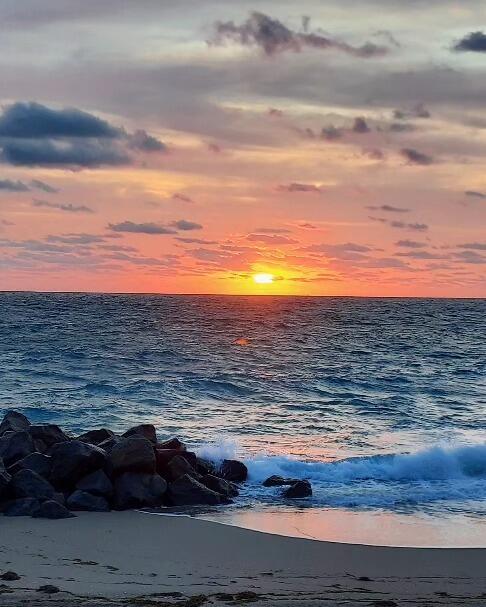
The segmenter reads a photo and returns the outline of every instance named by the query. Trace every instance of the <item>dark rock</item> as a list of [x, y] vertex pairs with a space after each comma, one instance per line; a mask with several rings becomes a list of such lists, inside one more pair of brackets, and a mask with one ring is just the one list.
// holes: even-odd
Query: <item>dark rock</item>
[[310, 483], [306, 480], [299, 480], [285, 490], [282, 495], [287, 498], [299, 498], [308, 497], [312, 495], [312, 488]]
[[64, 506], [66, 505], [66, 498], [63, 492], [55, 492], [53, 497], [52, 500], [56, 501], [60, 504]]
[[35, 441], [41, 441], [47, 449], [58, 443], [62, 443], [71, 440], [61, 429], [60, 427], [54, 424], [44, 424], [42, 425], [30, 425], [29, 432], [34, 440]]
[[161, 475], [168, 478], [169, 474], [168, 465], [174, 457], [179, 456], [183, 458], [195, 469], [197, 462], [197, 458], [195, 453], [187, 451], [180, 451], [176, 449], [156, 449], [155, 454], [156, 454], [157, 472]]
[[175, 437], [167, 441], [165, 441], [161, 443], [157, 443], [156, 446], [157, 449], [170, 449], [180, 451], [186, 451], [186, 447], [184, 443], [180, 441], [177, 437]]
[[11, 485], [11, 489], [15, 498], [22, 498], [31, 497], [41, 500], [52, 499], [55, 493], [55, 490], [49, 482], [34, 471], [28, 469], [24, 469], [12, 476]]
[[34, 445], [33, 440], [28, 431], [22, 431], [6, 432], [0, 438], [0, 458], [2, 458], [6, 466], [10, 466], [12, 464], [28, 455], [34, 451]]
[[213, 462], [198, 457], [196, 463], [196, 467], [195, 465], [196, 470], [199, 474], [204, 475], [208, 474], [215, 475], [217, 474], [217, 469]]
[[215, 476], [211, 474], [206, 474], [199, 479], [201, 483], [210, 489], [224, 496], [229, 497], [234, 497], [238, 496], [239, 492], [235, 484]]
[[21, 579], [21, 576], [16, 573], [12, 571], [8, 571], [0, 575], [0, 579], [4, 581], [17, 581]]
[[242, 482], [246, 480], [248, 475], [248, 470], [245, 464], [241, 462], [234, 460], [223, 460], [220, 470], [220, 476], [226, 480], [234, 482]]
[[14, 411], [7, 411], [0, 425], [0, 436], [9, 431], [16, 432], [26, 430], [30, 425], [30, 423], [26, 416], [21, 413]]
[[125, 440], [120, 437], [116, 435], [106, 439], [98, 444], [97, 446], [103, 449], [106, 453], [110, 453], [113, 447], [121, 441]]
[[5, 468], [2, 458], [0, 456], [0, 497], [4, 494], [9, 484], [11, 479], [11, 475], [9, 474]]
[[108, 502], [104, 497], [99, 496], [95, 496], [87, 492], [79, 490], [75, 490], [69, 497], [66, 502], [67, 507], [71, 510], [76, 511], [104, 512], [108, 512], [110, 509]]
[[40, 586], [37, 590], [37, 592], [39, 592], [47, 594], [55, 594], [60, 592], [60, 589], [56, 586], [49, 584], [48, 584]]
[[125, 472], [142, 472], [151, 473], [155, 472], [156, 460], [153, 446], [151, 442], [144, 438], [125, 438], [119, 441], [111, 450], [108, 456], [108, 462], [110, 469], [114, 475], [121, 474]]
[[188, 460], [180, 455], [177, 455], [171, 459], [167, 465], [167, 480], [172, 481], [176, 480], [185, 474], [189, 474], [194, 477], [198, 477], [199, 476], [193, 467], [188, 461]]
[[226, 500], [218, 493], [210, 489], [189, 475], [187, 474], [169, 484], [168, 494], [172, 504], [178, 506], [203, 504], [216, 505]]
[[263, 486], [268, 487], [283, 486], [292, 485], [299, 481], [295, 479], [284, 478], [280, 476], [276, 475], [272, 475], [263, 482]]
[[33, 517], [35, 518], [58, 519], [71, 518], [75, 516], [74, 514], [70, 512], [67, 508], [58, 502], [53, 500], [47, 500], [41, 504], [39, 508], [33, 513]]
[[4, 515], [13, 517], [18, 516], [32, 516], [35, 511], [40, 507], [40, 502], [38, 499], [32, 497], [22, 498], [9, 501], [4, 510]]
[[10, 467], [9, 471], [12, 475], [24, 469], [32, 470], [44, 478], [49, 480], [52, 463], [51, 457], [42, 454], [37, 452], [34, 452], [19, 460]]
[[103, 497], [107, 499], [111, 498], [113, 494], [113, 486], [111, 481], [103, 470], [98, 470], [84, 477], [76, 484], [76, 488], [84, 492], [87, 492], [93, 495]]
[[144, 438], [150, 441], [154, 446], [157, 442], [156, 431], [154, 426], [150, 424], [142, 424], [131, 428], [125, 432], [122, 436], [125, 438], [133, 437]]
[[98, 429], [94, 429], [84, 433], [77, 437], [76, 440], [87, 443], [99, 446], [103, 441], [110, 439], [115, 436], [111, 430], [104, 428], [100, 428]]
[[119, 510], [144, 507], [157, 506], [161, 505], [167, 489], [167, 483], [160, 475], [154, 474], [130, 472], [126, 472], [116, 479], [114, 485], [114, 507]]
[[94, 471], [103, 467], [106, 461], [106, 453], [98, 447], [78, 441], [73, 440], [55, 445], [52, 451], [52, 458], [51, 481], [55, 487], [70, 487], [75, 485], [81, 478]]

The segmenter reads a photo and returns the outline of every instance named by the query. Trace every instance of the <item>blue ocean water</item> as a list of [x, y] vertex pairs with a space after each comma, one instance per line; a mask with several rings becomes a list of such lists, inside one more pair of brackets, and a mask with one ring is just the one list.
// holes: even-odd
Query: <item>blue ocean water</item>
[[305, 507], [382, 511], [440, 516], [455, 512], [474, 520], [486, 514], [486, 300], [462, 300], [186, 296], [4, 293], [0, 295], [0, 411], [14, 406], [37, 422], [55, 422], [74, 432], [105, 425], [119, 431], [142, 421], [155, 424], [161, 437], [177, 434], [193, 447], [216, 458], [237, 453], [248, 462], [251, 478], [242, 498], [243, 504], [277, 504], [281, 499], [276, 491], [262, 490], [260, 480], [272, 473], [311, 478], [315, 494]]

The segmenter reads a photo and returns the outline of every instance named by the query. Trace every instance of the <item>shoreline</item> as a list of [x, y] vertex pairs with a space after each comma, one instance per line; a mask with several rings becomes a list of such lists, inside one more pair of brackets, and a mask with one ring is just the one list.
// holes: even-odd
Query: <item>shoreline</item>
[[[275, 535], [183, 516], [149, 516], [143, 512], [128, 511], [105, 513], [80, 513], [77, 518], [58, 521], [0, 517], [0, 575], [9, 570], [20, 575], [19, 581], [3, 582], [7, 588], [0, 588], [0, 605], [15, 606], [27, 597], [30, 605], [46, 605], [63, 598], [62, 605], [77, 605], [79, 597], [122, 599], [132, 605], [181, 604], [191, 597], [204, 595], [206, 604], [249, 602], [282, 605], [309, 602], [315, 606], [317, 599], [333, 606], [333, 601], [346, 599], [349, 605], [386, 605], [375, 601], [407, 601], [407, 605], [445, 604], [475, 605], [486, 604], [486, 574], [484, 567], [486, 548], [395, 548], [335, 543]], [[58, 587], [62, 592], [50, 596], [35, 591], [46, 583]], [[250, 593], [246, 599], [236, 597], [241, 593]]]

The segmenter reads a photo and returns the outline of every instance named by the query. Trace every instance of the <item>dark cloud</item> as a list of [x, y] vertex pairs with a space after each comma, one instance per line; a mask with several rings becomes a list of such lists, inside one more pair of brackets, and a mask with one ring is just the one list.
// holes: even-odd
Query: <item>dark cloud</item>
[[432, 157], [428, 155], [416, 150], [412, 148], [403, 148], [400, 152], [405, 159], [411, 164], [413, 164], [425, 166], [433, 164], [434, 161]]
[[278, 228], [264, 227], [260, 227], [255, 230], [255, 233], [264, 234], [284, 234], [291, 233], [291, 230], [287, 228]]
[[410, 110], [402, 110], [396, 109], [393, 113], [393, 117], [397, 120], [404, 120], [408, 119], [415, 118], [427, 119], [431, 117], [431, 113], [425, 106], [423, 103], [419, 103]]
[[176, 201], [184, 202], [185, 203], [194, 203], [194, 202], [191, 198], [186, 195], [179, 193], [175, 193], [172, 195], [172, 199]]
[[140, 151], [149, 153], [154, 152], [167, 152], [167, 146], [159, 140], [153, 136], [149, 135], [145, 130], [137, 130], [133, 134], [129, 136], [129, 147]]
[[363, 134], [367, 133], [371, 130], [370, 129], [366, 121], [363, 117], [356, 117], [354, 121], [352, 129], [354, 133]]
[[475, 198], [486, 199], [486, 194], [482, 193], [483, 192], [468, 190], [470, 191], [466, 191], [465, 194], [466, 196]]
[[115, 128], [105, 121], [90, 114], [74, 108], [55, 110], [34, 102], [17, 102], [5, 108], [0, 120], [0, 137], [36, 139], [42, 138], [75, 137], [115, 138], [121, 136], [121, 131]]
[[365, 207], [370, 210], [375, 210], [387, 212], [398, 213], [405, 213], [410, 211], [410, 209], [401, 207], [396, 207], [391, 205], [386, 204], [379, 206], [374, 206], [372, 205]]
[[17, 192], [25, 192], [31, 190], [27, 185], [20, 181], [14, 181], [7, 179], [5, 180], [0, 180], [0, 191]]
[[61, 203], [54, 203], [49, 201], [41, 200], [34, 200], [32, 203], [33, 206], [38, 207], [42, 207], [60, 210], [65, 212], [74, 213], [94, 213], [94, 210], [87, 206], [83, 205], [74, 205], [70, 203], [65, 204]]
[[310, 184], [294, 182], [292, 183], [278, 186], [278, 190], [288, 192], [295, 192], [316, 193], [321, 193], [321, 188], [313, 184]]
[[422, 232], [427, 231], [429, 227], [427, 224], [419, 223], [409, 223], [401, 221], [391, 220], [386, 218], [369, 216], [369, 218], [373, 221], [382, 223], [387, 224], [394, 228]]
[[486, 256], [482, 255], [475, 250], [465, 250], [458, 253], [455, 253], [455, 257], [459, 259], [464, 263], [477, 264], [486, 264]]
[[391, 132], [400, 133], [407, 132], [411, 132], [415, 130], [415, 126], [412, 124], [401, 122], [393, 122], [388, 126], [388, 130]]
[[480, 31], [478, 31], [469, 33], [460, 40], [452, 47], [454, 51], [461, 52], [473, 52], [486, 53], [486, 34]]
[[396, 246], [408, 248], [422, 248], [427, 246], [426, 243], [410, 240], [406, 239], [404, 240], [400, 240], [395, 243]]
[[343, 135], [343, 129], [330, 125], [321, 129], [321, 138], [325, 140], [332, 141], [340, 139]]
[[119, 223], [107, 225], [109, 230], [119, 233], [134, 233], [154, 235], [162, 235], [175, 234], [177, 233], [176, 229], [152, 222], [142, 223], [135, 223], [131, 221], [125, 221]]
[[30, 181], [31, 186], [40, 190], [47, 193], [55, 194], [59, 192], [59, 189], [56, 188], [40, 180], [34, 179]]
[[214, 241], [202, 239], [186, 237], [176, 237], [176, 240], [187, 244], [211, 245], [216, 244], [217, 244], [217, 241]]
[[420, 260], [431, 260], [446, 259], [449, 257], [435, 253], [432, 253], [428, 251], [422, 250], [409, 250], [411, 251], [397, 253], [397, 256]]
[[180, 220], [174, 221], [170, 223], [170, 226], [178, 230], [185, 231], [189, 231], [202, 229], [203, 228], [202, 224], [182, 219]]
[[481, 251], [486, 251], [486, 243], [472, 242], [473, 243], [469, 243], [461, 244], [457, 245], [458, 248]]
[[248, 19], [238, 26], [233, 21], [223, 22], [219, 21], [215, 23], [215, 32], [210, 44], [220, 45], [228, 42], [234, 42], [244, 46], [255, 46], [259, 48], [268, 56], [273, 56], [288, 51], [299, 52], [306, 48], [311, 48], [321, 50], [327, 50], [334, 49], [360, 58], [380, 57], [388, 54], [388, 48], [368, 42], [362, 46], [356, 47], [344, 42], [327, 37], [318, 33], [298, 32], [290, 29], [281, 22], [257, 11], [251, 13]]
[[259, 234], [255, 233], [247, 235], [247, 240], [253, 242], [257, 242], [266, 244], [271, 245], [288, 245], [295, 244], [298, 242], [293, 239], [283, 235], [273, 234]]
[[46, 240], [51, 243], [60, 243], [74, 245], [89, 245], [93, 244], [102, 243], [108, 238], [112, 235], [102, 235], [82, 233], [66, 233], [68, 234], [54, 235], [49, 235]]

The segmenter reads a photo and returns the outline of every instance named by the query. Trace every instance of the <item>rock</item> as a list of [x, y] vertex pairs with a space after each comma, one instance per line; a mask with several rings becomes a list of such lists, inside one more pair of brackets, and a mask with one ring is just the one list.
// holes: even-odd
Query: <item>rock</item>
[[9, 474], [5, 468], [2, 458], [0, 458], [0, 497], [4, 494], [9, 484], [11, 479], [11, 475]]
[[167, 441], [161, 443], [157, 443], [156, 446], [157, 449], [169, 449], [179, 451], [186, 451], [186, 447], [184, 443], [180, 441], [177, 437], [175, 437]]
[[5, 465], [8, 466], [25, 457], [34, 451], [34, 445], [33, 440], [28, 431], [21, 431], [5, 432], [0, 438], [0, 456], [3, 460]]
[[35, 511], [40, 507], [40, 502], [38, 499], [32, 497], [22, 498], [9, 501], [4, 510], [4, 515], [12, 517], [19, 516], [32, 516]]
[[87, 492], [93, 495], [103, 497], [107, 499], [111, 498], [113, 494], [113, 486], [111, 481], [103, 470], [98, 470], [84, 477], [76, 483], [76, 488], [84, 492]]
[[226, 480], [234, 482], [242, 482], [246, 480], [248, 475], [248, 470], [245, 464], [241, 462], [234, 460], [223, 460], [220, 470], [220, 476]]
[[94, 471], [103, 467], [106, 461], [106, 453], [98, 447], [78, 441], [72, 439], [72, 441], [60, 443], [54, 446], [52, 452], [52, 458], [51, 481], [56, 488], [71, 487], [75, 485], [81, 478]]
[[66, 505], [66, 498], [63, 492], [55, 492], [53, 497], [52, 500], [55, 501], [64, 506]]
[[201, 483], [210, 489], [224, 496], [229, 498], [238, 496], [239, 492], [235, 484], [215, 476], [211, 474], [206, 474], [199, 479]]
[[39, 592], [47, 594], [55, 594], [60, 592], [60, 589], [56, 586], [49, 584], [45, 584], [47, 585], [43, 585], [38, 588], [37, 587], [37, 592]]
[[16, 573], [12, 571], [8, 571], [0, 575], [0, 579], [4, 581], [17, 581], [21, 579], [21, 576]]
[[263, 486], [268, 487], [283, 486], [292, 485], [298, 482], [298, 479], [292, 479], [284, 478], [280, 476], [276, 475], [272, 475], [263, 482]]
[[61, 429], [60, 427], [54, 424], [44, 424], [42, 425], [30, 425], [29, 432], [34, 440], [35, 441], [41, 441], [47, 449], [58, 443], [62, 443], [71, 440]]
[[217, 469], [213, 462], [198, 457], [196, 463], [196, 467], [195, 465], [196, 470], [199, 474], [204, 475], [208, 474], [215, 475], [217, 474]]
[[167, 465], [167, 480], [173, 481], [185, 474], [189, 474], [194, 477], [198, 477], [199, 476], [196, 471], [193, 467], [188, 461], [188, 460], [180, 455], [176, 455], [176, 456], [172, 458]]
[[123, 438], [112, 448], [108, 456], [108, 462], [110, 469], [114, 475], [121, 474], [125, 472], [137, 472], [154, 473], [156, 466], [156, 460], [153, 446], [151, 442], [144, 438], [134, 438]]
[[189, 475], [186, 474], [169, 484], [169, 488], [168, 493], [171, 503], [176, 506], [195, 505], [205, 504], [212, 505], [216, 505], [225, 501], [220, 494], [210, 489]]
[[70, 510], [77, 511], [104, 512], [110, 511], [109, 505], [106, 499], [100, 496], [96, 496], [84, 491], [76, 490], [68, 497], [66, 504]]
[[77, 437], [76, 440], [87, 443], [99, 446], [103, 442], [108, 440], [114, 437], [114, 433], [110, 430], [105, 428], [100, 428], [98, 429], [94, 429], [84, 433]]
[[312, 488], [310, 483], [306, 480], [299, 480], [285, 490], [282, 495], [287, 498], [300, 498], [312, 496]]
[[34, 518], [58, 519], [71, 518], [76, 516], [65, 507], [58, 502], [53, 500], [47, 500], [41, 504], [39, 508], [32, 514]]
[[20, 431], [27, 430], [30, 425], [30, 423], [26, 416], [21, 413], [11, 410], [6, 413], [0, 425], [0, 436], [9, 431], [16, 432]]
[[99, 447], [103, 449], [106, 453], [110, 453], [113, 447], [117, 444], [122, 440], [125, 440], [120, 437], [116, 435], [106, 439], [97, 445]]
[[32, 470], [44, 478], [49, 480], [52, 463], [52, 458], [37, 452], [34, 452], [19, 460], [10, 467], [9, 471], [12, 475], [24, 469]]
[[133, 437], [144, 438], [150, 441], [154, 446], [157, 442], [156, 433], [155, 427], [150, 424], [142, 424], [137, 426], [133, 427], [128, 430], [122, 435], [124, 438]]
[[163, 502], [164, 496], [167, 489], [167, 483], [160, 475], [156, 474], [127, 472], [116, 478], [114, 485], [114, 507], [119, 510], [123, 510], [133, 508], [160, 506]]
[[156, 454], [157, 472], [161, 475], [168, 478], [169, 474], [168, 466], [170, 462], [174, 457], [179, 456], [183, 458], [195, 469], [197, 462], [197, 458], [195, 453], [187, 451], [182, 451], [175, 449], [156, 449], [155, 454]]
[[24, 469], [13, 475], [11, 482], [11, 488], [13, 495], [17, 498], [32, 497], [41, 500], [52, 499], [55, 493], [54, 489], [48, 481], [32, 470]]

